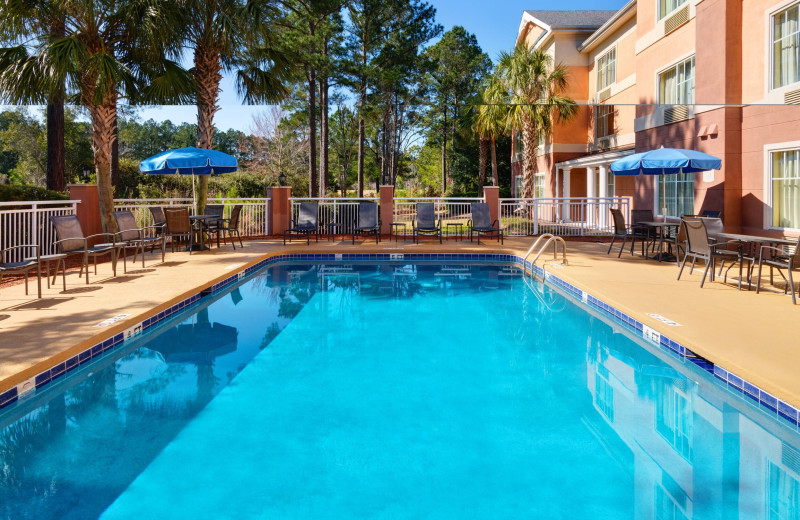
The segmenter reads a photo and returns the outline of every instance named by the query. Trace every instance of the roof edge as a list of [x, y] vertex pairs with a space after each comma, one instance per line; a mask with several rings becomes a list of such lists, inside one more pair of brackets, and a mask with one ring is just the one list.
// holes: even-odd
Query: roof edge
[[598, 42], [601, 36], [608, 31], [613, 28], [619, 23], [627, 21], [627, 16], [636, 8], [637, 0], [630, 0], [608, 20], [596, 30], [578, 47], [578, 51], [581, 53], [592, 48], [594, 44]]

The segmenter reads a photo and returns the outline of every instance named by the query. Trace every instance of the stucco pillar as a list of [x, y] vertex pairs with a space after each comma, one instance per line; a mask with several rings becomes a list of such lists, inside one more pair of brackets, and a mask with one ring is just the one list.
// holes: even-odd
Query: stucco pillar
[[289, 228], [291, 217], [291, 187], [272, 187], [268, 189], [268, 196], [271, 200], [271, 204], [272, 208], [269, 229], [270, 235], [282, 235], [285, 230]]
[[570, 194], [570, 178], [571, 168], [562, 168], [563, 174], [563, 186], [562, 195], [564, 199], [562, 203], [562, 217], [563, 221], [567, 222], [571, 221], [570, 212], [570, 206], [569, 202]]
[[[600, 198], [604, 198], [608, 197], [608, 164], [602, 164], [598, 166], [599, 175], [598, 184], [598, 195]], [[610, 206], [607, 201], [602, 201], [598, 204], [599, 220], [600, 225], [603, 229], [607, 226], [608, 220], [610, 214], [609, 210]]]
[[381, 223], [381, 235], [391, 235], [391, 223], [393, 222], [394, 214], [394, 185], [382, 185], [379, 190], [380, 198], [379, 207]]
[[500, 218], [499, 193], [499, 186], [484, 186], [484, 201], [488, 204], [490, 213], [490, 218], [493, 223], [495, 220]]
[[[591, 199], [597, 197], [597, 188], [594, 167], [586, 167], [586, 185], [587, 199]], [[595, 203], [586, 201], [584, 210], [585, 220], [589, 225], [594, 225], [597, 221], [596, 214], [597, 216], [596, 205]]]
[[[76, 206], [76, 215], [81, 225], [82, 230], [85, 236], [102, 233], [102, 224], [100, 216], [98, 188], [96, 184], [73, 184], [68, 186], [71, 200], [79, 200], [82, 202]], [[104, 241], [101, 237], [96, 237], [90, 241], [89, 245], [91, 246]]]

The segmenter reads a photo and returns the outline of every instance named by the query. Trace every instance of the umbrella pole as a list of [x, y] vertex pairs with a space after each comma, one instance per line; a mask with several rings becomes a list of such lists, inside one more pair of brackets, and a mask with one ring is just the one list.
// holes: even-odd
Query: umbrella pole
[[193, 172], [192, 173], [192, 186], [193, 204], [192, 202], [193, 210], [194, 214], [197, 214], [197, 194], [196, 189], [195, 176]]

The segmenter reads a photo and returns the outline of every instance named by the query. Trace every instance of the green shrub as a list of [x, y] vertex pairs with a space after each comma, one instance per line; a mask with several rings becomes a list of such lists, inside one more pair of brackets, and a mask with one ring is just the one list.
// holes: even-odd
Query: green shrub
[[31, 201], [54, 200], [69, 200], [68, 194], [50, 190], [38, 186], [20, 185], [0, 185], [0, 202], [13, 201]]

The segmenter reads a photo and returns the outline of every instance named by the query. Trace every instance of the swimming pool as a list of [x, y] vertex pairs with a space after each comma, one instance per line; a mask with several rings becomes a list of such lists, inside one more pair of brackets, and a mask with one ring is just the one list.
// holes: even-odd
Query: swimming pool
[[795, 426], [771, 418], [748, 398], [731, 392], [698, 366], [639, 340], [622, 323], [609, 323], [594, 310], [547, 287], [528, 288], [514, 266], [495, 264], [428, 263], [318, 264], [297, 262], [275, 265], [199, 301], [119, 349], [79, 367], [39, 392], [0, 411], [0, 512], [4, 518], [515, 518], [523, 516], [538, 518], [792, 518], [800, 514], [800, 441]]

